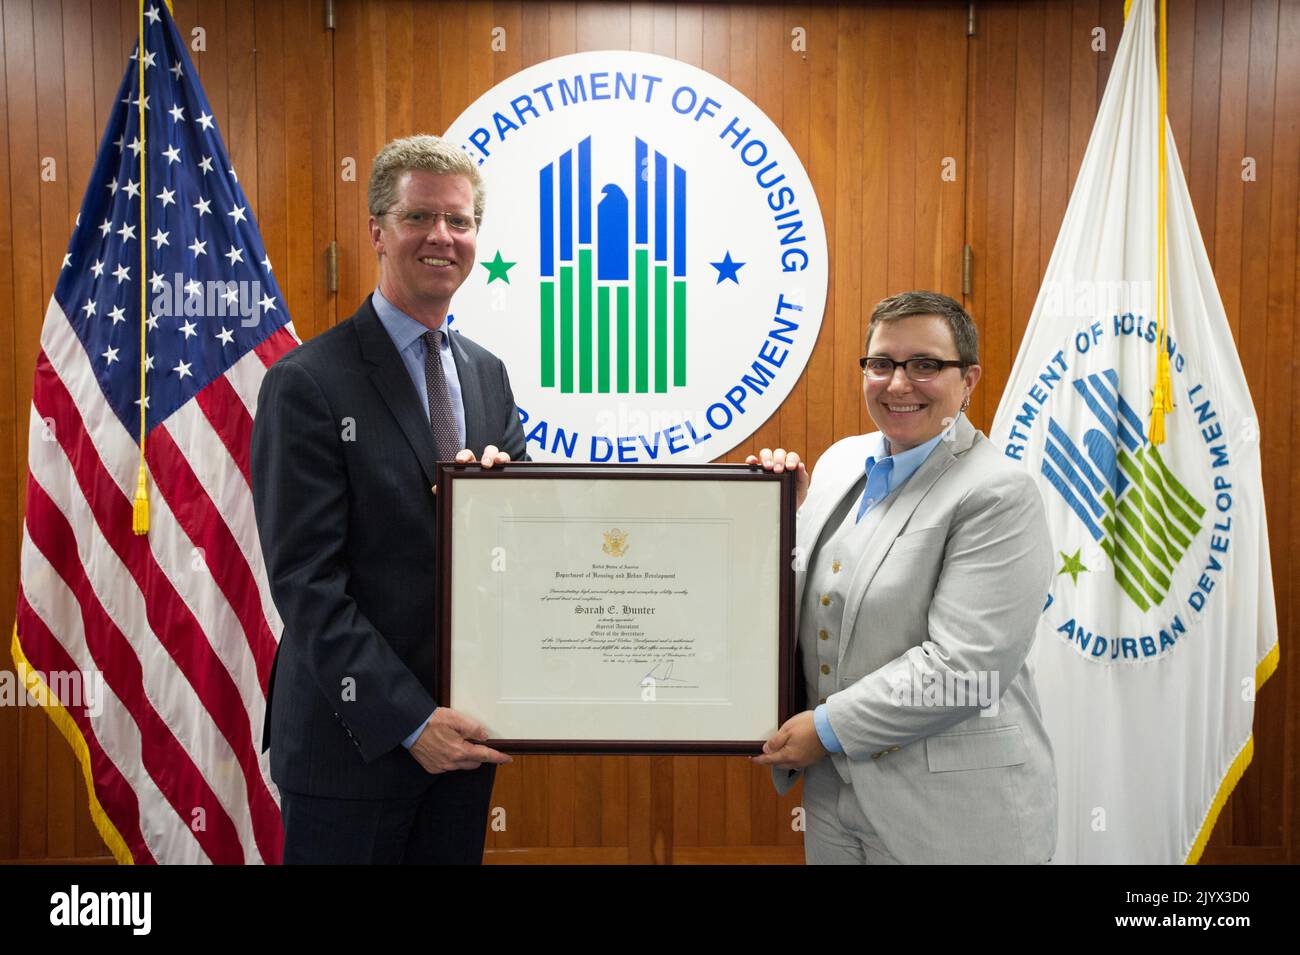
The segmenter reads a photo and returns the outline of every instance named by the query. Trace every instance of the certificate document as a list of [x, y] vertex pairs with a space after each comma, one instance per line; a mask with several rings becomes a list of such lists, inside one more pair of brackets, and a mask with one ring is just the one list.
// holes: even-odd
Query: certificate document
[[744, 467], [629, 468], [512, 464], [496, 474], [479, 470], [445, 471], [439, 503], [448, 515], [443, 531], [442, 697], [449, 705], [482, 721], [507, 751], [752, 752], [780, 725], [789, 702], [791, 635], [783, 598], [788, 599], [789, 545], [783, 538], [783, 504], [791, 483]]

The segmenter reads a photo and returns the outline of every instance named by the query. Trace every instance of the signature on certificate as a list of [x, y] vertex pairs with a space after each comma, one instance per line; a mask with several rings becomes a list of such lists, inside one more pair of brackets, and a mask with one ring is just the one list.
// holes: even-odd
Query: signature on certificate
[[655, 664], [640, 681], [639, 685], [644, 686], [654, 684], [677, 683], [685, 683], [690, 681], [683, 678], [673, 677], [674, 660], [667, 660]]

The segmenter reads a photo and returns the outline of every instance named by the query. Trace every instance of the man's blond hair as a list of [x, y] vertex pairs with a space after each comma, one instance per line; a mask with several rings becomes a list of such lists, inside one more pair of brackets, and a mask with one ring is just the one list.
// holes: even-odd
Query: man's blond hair
[[485, 189], [477, 167], [465, 151], [434, 135], [420, 134], [414, 136], [396, 139], [384, 146], [374, 159], [368, 185], [368, 206], [370, 214], [377, 217], [389, 211], [397, 201], [398, 184], [402, 174], [410, 170], [421, 170], [441, 174], [462, 175], [470, 182], [474, 199], [474, 216], [481, 221], [485, 203]]

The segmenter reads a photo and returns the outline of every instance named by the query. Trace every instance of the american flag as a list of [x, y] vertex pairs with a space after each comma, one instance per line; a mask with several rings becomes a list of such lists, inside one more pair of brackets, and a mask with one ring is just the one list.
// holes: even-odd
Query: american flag
[[[132, 53], [44, 322], [34, 381], [29, 438], [29, 472], [13, 654], [18, 667], [82, 762], [96, 826], [119, 863], [278, 863], [283, 843], [277, 797], [260, 745], [267, 681], [282, 627], [267, 586], [249, 489], [249, 445], [258, 388], [268, 366], [298, 342], [254, 220], [186, 50], [162, 0], [145, 11], [144, 54]], [[145, 460], [148, 468], [149, 528], [145, 537], [132, 533], [139, 451], [141, 281], [147, 281]], [[146, 223], [140, 224], [140, 151], [146, 155]], [[141, 135], [138, 104], [140, 68], [144, 69], [146, 135]], [[148, 275], [141, 274], [141, 245], [147, 250]]]

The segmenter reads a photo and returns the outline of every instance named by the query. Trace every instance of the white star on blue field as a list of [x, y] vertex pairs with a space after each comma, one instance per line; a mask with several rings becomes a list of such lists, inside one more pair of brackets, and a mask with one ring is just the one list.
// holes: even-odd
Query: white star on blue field
[[739, 285], [738, 271], [747, 263], [733, 260], [729, 250], [725, 253], [723, 261], [709, 263], [719, 272], [716, 284], [721, 284], [724, 279], [728, 279]]

